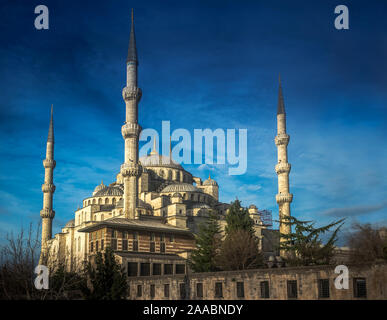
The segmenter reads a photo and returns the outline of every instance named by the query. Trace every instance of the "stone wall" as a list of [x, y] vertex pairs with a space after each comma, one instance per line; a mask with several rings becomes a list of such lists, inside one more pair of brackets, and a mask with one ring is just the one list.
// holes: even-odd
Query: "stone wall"
[[[233, 299], [264, 300], [273, 299], [277, 300], [292, 299], [306, 300], [323, 299], [341, 300], [366, 299], [387, 299], [387, 264], [377, 264], [373, 265], [349, 265], [349, 289], [335, 289], [334, 281], [338, 275], [334, 272], [335, 266], [320, 266], [289, 268], [261, 269], [241, 271], [218, 272], [208, 273], [192, 273], [184, 275], [140, 277], [129, 278], [130, 290], [129, 299], [136, 299], [149, 300], [153, 299], [162, 300], [177, 300], [181, 299], [202, 300], [222, 299], [227, 300]], [[268, 289], [268, 297], [264, 298], [265, 285]], [[296, 297], [292, 296], [291, 289], [296, 290]], [[323, 281], [326, 286], [322, 289]], [[322, 298], [322, 291], [326, 293]], [[329, 297], [325, 296], [328, 292]]]

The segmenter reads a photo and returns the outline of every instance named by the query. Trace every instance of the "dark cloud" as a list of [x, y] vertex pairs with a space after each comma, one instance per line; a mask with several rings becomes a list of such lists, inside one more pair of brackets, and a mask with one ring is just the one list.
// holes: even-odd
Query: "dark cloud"
[[383, 209], [387, 207], [387, 202], [376, 205], [365, 206], [361, 206], [342, 208], [333, 208], [325, 211], [321, 214], [328, 216], [339, 217], [350, 217], [357, 216], [370, 213], [373, 213]]

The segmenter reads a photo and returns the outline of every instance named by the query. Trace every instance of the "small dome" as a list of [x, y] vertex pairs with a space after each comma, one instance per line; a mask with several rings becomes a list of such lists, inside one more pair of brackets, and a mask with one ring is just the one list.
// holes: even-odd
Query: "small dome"
[[209, 174], [209, 178], [203, 182], [203, 186], [218, 186], [217, 182], [215, 180], [211, 179], [210, 175]]
[[249, 207], [249, 209], [257, 209], [257, 207], [253, 204], [252, 203]]
[[186, 183], [180, 183], [178, 184], [171, 184], [165, 187], [161, 192], [162, 193], [169, 193], [174, 192], [172, 193], [179, 192], [202, 192], [201, 190], [190, 184]]
[[179, 193], [177, 192], [173, 194], [172, 197], [175, 198], [182, 198], [182, 195]]
[[106, 188], [106, 187], [103, 183], [103, 182], [102, 180], [100, 185], [99, 185], [94, 189], [93, 196], [98, 192]]
[[75, 225], [75, 221], [76, 220], [72, 219], [70, 220], [66, 223], [65, 228], [74, 227]]
[[124, 186], [116, 184], [108, 187], [106, 187], [103, 189], [102, 189], [94, 194], [93, 195], [94, 197], [107, 196], [122, 196], [124, 192], [123, 187]]

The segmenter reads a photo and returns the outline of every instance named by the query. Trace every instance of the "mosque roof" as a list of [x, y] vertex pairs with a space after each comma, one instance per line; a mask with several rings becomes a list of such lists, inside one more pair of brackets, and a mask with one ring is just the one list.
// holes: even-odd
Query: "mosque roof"
[[101, 189], [93, 194], [94, 197], [105, 196], [122, 196], [124, 192], [123, 190], [123, 186], [118, 184], [114, 184], [116, 185], [109, 186]]
[[215, 180], [211, 179], [210, 175], [209, 174], [209, 178], [203, 182], [203, 185], [206, 186], [218, 186], [217, 182]]
[[76, 226], [75, 225], [75, 221], [76, 220], [72, 219], [70, 220], [66, 223], [65, 228], [72, 227]]
[[171, 184], [162, 189], [161, 193], [167, 193], [174, 192], [172, 193], [179, 192], [202, 192], [202, 190], [198, 189], [198, 188], [191, 184], [185, 183], [179, 183], [175, 184]]
[[192, 235], [189, 229], [180, 228], [164, 223], [164, 221], [160, 219], [130, 219], [114, 217], [103, 221], [97, 222], [78, 230], [80, 232], [91, 232], [99, 229], [104, 226], [111, 227], [120, 227], [132, 229], [142, 230], [146, 230], [151, 231], [151, 230], [165, 232], [181, 233], [183, 234]]
[[152, 167], [156, 166], [163, 167], [168, 167], [183, 170], [182, 166], [169, 157], [155, 153], [151, 153], [150, 155], [144, 156], [139, 159], [142, 165], [146, 167]]

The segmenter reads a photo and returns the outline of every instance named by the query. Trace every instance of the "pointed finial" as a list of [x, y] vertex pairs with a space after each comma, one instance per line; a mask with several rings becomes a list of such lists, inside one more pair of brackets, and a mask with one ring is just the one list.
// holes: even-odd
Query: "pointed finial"
[[133, 25], [134, 22], [134, 11], [132, 7], [131, 12], [131, 21]]
[[209, 175], [208, 180], [211, 180], [211, 177], [209, 172]]
[[172, 161], [172, 148], [171, 139], [171, 135], [170, 137], [169, 152], [169, 156], [170, 164]]
[[53, 123], [53, 105], [52, 103], [51, 110], [50, 122], [49, 126], [48, 137], [47, 141], [50, 142], [54, 142], [54, 138]]
[[150, 154], [152, 155], [157, 154], [156, 147], [156, 138], [154, 135], [153, 142], [153, 149]]
[[278, 102], [277, 115], [281, 114], [285, 114], [285, 110], [283, 94], [282, 89], [280, 73], [279, 76], [279, 85]]

